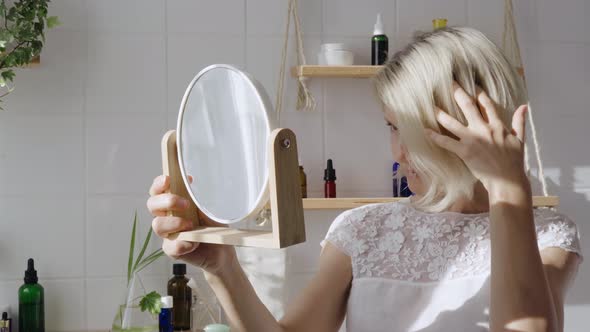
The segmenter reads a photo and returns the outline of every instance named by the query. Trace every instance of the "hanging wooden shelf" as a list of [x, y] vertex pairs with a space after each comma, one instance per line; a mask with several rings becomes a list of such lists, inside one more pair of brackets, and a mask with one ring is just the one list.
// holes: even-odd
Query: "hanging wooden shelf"
[[[384, 197], [386, 198], [309, 198], [303, 199], [303, 207], [307, 210], [316, 210], [339, 209], [344, 210], [358, 207], [369, 204], [393, 202], [398, 201], [405, 198]], [[559, 205], [559, 196], [533, 196], [533, 207], [555, 207]]]
[[291, 73], [293, 77], [318, 77], [341, 78], [368, 78], [373, 76], [384, 66], [330, 66], [308, 65], [303, 66], [296, 66], [291, 68]]

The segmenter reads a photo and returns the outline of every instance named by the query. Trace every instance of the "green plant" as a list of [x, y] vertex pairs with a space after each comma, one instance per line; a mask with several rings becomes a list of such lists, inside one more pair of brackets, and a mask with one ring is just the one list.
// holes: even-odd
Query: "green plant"
[[[152, 233], [151, 228], [147, 233], [146, 237], [142, 245], [138, 256], [134, 259], [135, 243], [137, 228], [137, 211], [135, 211], [131, 235], [127, 272], [127, 285], [129, 288], [129, 284], [133, 275], [139, 272], [161, 257], [165, 255], [162, 249], [158, 249], [153, 252], [144, 258], [144, 255], [150, 241]], [[141, 311], [148, 311], [153, 314], [158, 314], [160, 311], [160, 299], [161, 295], [154, 291], [141, 297], [140, 302]]]
[[[7, 5], [5, 0], [1, 0], [0, 5], [0, 19], [4, 21], [0, 23], [0, 87], [6, 87], [7, 83], [13, 81], [15, 74], [12, 68], [27, 65], [36, 57], [40, 54], [45, 40], [45, 28], [52, 28], [60, 24], [59, 19], [55, 16], [47, 16], [49, 0], [20, 0], [16, 1], [10, 6]], [[7, 92], [0, 96], [0, 99], [13, 90], [9, 89]]]

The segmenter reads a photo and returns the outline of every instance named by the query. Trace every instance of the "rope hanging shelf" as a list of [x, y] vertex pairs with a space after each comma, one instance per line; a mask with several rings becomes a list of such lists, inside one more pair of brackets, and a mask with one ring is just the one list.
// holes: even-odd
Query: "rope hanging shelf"
[[[290, 24], [292, 15], [294, 20], [298, 65], [291, 68], [291, 76], [298, 80], [298, 89], [297, 110], [314, 110], [316, 105], [313, 97], [307, 86], [307, 80], [314, 77], [333, 78], [370, 78], [380, 70], [383, 66], [329, 66], [307, 65], [303, 51], [302, 32], [297, 11], [297, 0], [289, 0], [288, 12], [278, 89], [277, 88], [276, 105], [279, 118], [282, 107], [283, 93]], [[515, 67], [522, 78], [526, 89], [526, 80], [515, 24], [512, 0], [505, 0], [504, 17], [504, 27], [502, 45], [504, 52]], [[387, 198], [311, 198], [303, 199], [303, 205], [304, 209], [316, 210], [321, 209], [349, 209], [368, 204], [390, 202], [394, 202], [403, 198], [385, 197]], [[538, 176], [542, 189], [542, 196], [533, 196], [533, 206], [537, 208], [541, 207], [554, 208], [559, 205], [559, 197], [549, 195], [541, 156], [541, 150], [529, 101], [528, 121], [535, 152], [538, 169]], [[526, 171], [530, 176], [530, 168], [528, 148], [525, 143], [525, 165]]]

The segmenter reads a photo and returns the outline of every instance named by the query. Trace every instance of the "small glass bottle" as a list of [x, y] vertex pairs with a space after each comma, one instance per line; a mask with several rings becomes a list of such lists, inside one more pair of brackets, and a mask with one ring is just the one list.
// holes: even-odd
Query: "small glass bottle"
[[325, 169], [324, 176], [325, 185], [324, 188], [324, 197], [327, 198], [336, 198], [336, 182], [335, 184], [336, 177], [336, 171], [333, 167], [333, 164], [332, 159], [328, 159], [327, 164], [327, 168]]
[[383, 65], [387, 61], [389, 48], [388, 42], [388, 38], [385, 34], [383, 24], [381, 18], [381, 14], [378, 14], [376, 23], [374, 26], [374, 32], [371, 41], [372, 41], [371, 46], [372, 51], [371, 58], [371, 65]]
[[19, 302], [19, 331], [34, 332], [45, 332], [44, 309], [44, 289], [38, 282], [37, 272], [34, 267], [34, 261], [31, 257], [28, 261], [28, 267], [26, 271], [24, 280], [25, 284], [21, 286], [18, 292]]
[[433, 30], [436, 30], [441, 28], [445, 28], [447, 25], [447, 19], [443, 18], [437, 18], [432, 20], [433, 28]]
[[301, 187], [301, 192], [302, 198], [307, 198], [307, 179], [303, 166], [300, 165], [299, 168], [299, 175]]
[[173, 312], [172, 314], [173, 306], [173, 296], [162, 296], [161, 299], [161, 310], [159, 314], [159, 332], [173, 332]]
[[173, 297], [173, 321], [174, 331], [189, 331], [191, 327], [191, 310], [192, 294], [191, 289], [188, 285], [189, 279], [185, 277], [186, 271], [186, 264], [174, 264], [173, 269], [174, 277], [169, 280], [168, 285], [168, 295]]
[[12, 321], [9, 317], [8, 319], [8, 314], [7, 312], [3, 312], [2, 314], [2, 318], [0, 321], [0, 332], [12, 332]]

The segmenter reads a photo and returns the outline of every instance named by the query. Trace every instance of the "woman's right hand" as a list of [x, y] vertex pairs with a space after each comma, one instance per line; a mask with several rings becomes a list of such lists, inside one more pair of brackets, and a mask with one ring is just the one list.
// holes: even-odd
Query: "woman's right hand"
[[[152, 224], [153, 231], [163, 239], [162, 249], [169, 256], [175, 259], [180, 259], [186, 262], [202, 268], [213, 275], [218, 275], [226, 268], [230, 268], [232, 264], [237, 261], [235, 250], [233, 246], [212, 244], [187, 242], [169, 238], [170, 235], [183, 231], [188, 231], [193, 229], [193, 222], [189, 220], [174, 216], [169, 216], [169, 211], [181, 211], [188, 208], [190, 202], [185, 198], [167, 192], [170, 186], [170, 180], [168, 176], [162, 175], [155, 178], [149, 192], [150, 196], [147, 202], [147, 206], [150, 212], [154, 217]], [[207, 222], [212, 223], [209, 219]]]

